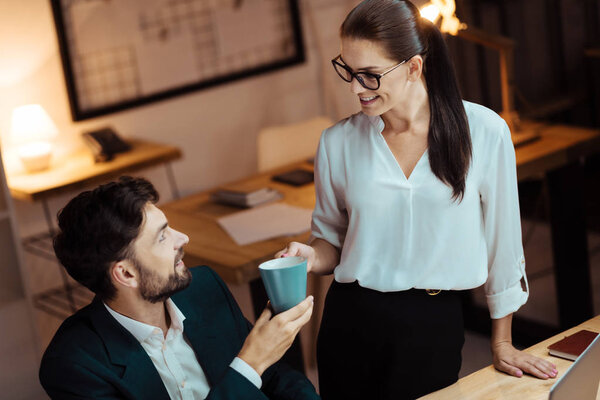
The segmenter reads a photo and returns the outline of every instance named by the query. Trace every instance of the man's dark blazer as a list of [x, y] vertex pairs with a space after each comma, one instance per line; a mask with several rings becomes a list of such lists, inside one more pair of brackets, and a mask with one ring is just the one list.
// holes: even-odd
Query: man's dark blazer
[[[150, 358], [137, 340], [109, 314], [101, 300], [95, 298], [93, 302], [64, 321], [53, 338], [43, 357], [40, 369], [40, 380], [47, 393], [54, 399], [169, 399], [168, 393]], [[229, 365], [239, 352], [251, 328], [223, 281], [209, 267], [192, 268], [192, 282], [188, 288], [174, 295], [172, 299], [185, 316], [184, 333], [192, 346], [209, 382], [211, 389], [207, 399], [221, 400], [298, 399], [319, 399], [312, 385], [302, 374], [279, 362], [267, 369], [262, 376], [263, 383], [261, 391]]]

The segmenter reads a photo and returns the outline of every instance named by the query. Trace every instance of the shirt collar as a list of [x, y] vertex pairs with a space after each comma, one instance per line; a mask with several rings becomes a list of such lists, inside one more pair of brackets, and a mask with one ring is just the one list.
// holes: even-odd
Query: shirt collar
[[[161, 333], [161, 329], [158, 327], [143, 323], [123, 315], [111, 309], [107, 304], [103, 302], [104, 305], [110, 314], [141, 343], [157, 332], [156, 330]], [[184, 328], [183, 322], [186, 318], [184, 315], [170, 298], [166, 300], [166, 308], [170, 318], [171, 322], [169, 329], [180, 330], [182, 333]]]
[[364, 116], [366, 116], [369, 122], [373, 127], [381, 132], [384, 128], [385, 124], [382, 117], [380, 115], [372, 116], [367, 115], [363, 113]]

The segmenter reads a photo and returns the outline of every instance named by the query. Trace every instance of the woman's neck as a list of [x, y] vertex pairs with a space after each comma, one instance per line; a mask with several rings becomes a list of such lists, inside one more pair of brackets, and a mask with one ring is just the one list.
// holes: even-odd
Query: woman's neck
[[424, 78], [419, 85], [414, 85], [414, 89], [407, 93], [406, 101], [381, 115], [381, 117], [385, 125], [384, 132], [389, 135], [408, 133], [420, 135], [428, 133], [430, 117], [429, 99], [424, 80]]

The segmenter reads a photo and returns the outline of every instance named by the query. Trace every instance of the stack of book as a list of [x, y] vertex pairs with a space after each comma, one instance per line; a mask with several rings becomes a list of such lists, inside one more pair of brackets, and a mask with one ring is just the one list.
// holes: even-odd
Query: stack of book
[[229, 205], [247, 208], [254, 207], [263, 204], [269, 203], [283, 198], [283, 195], [277, 190], [267, 187], [257, 187], [250, 184], [235, 184], [233, 185], [228, 185], [220, 188], [213, 193], [211, 197], [213, 201]]

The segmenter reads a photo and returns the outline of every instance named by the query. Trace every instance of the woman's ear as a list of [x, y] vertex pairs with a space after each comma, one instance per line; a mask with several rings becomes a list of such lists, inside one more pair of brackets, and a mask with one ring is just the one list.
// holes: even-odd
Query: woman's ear
[[421, 55], [416, 55], [407, 61], [408, 69], [408, 78], [410, 81], [417, 82], [421, 78], [423, 70], [423, 65], [424, 61]]

